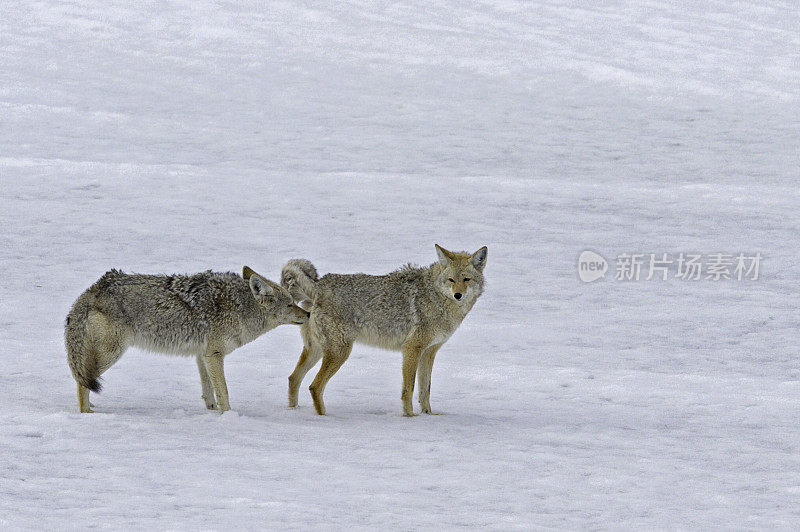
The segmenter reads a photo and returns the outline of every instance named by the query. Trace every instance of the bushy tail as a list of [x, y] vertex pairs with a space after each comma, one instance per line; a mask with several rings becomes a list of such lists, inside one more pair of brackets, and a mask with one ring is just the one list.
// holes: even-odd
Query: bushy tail
[[82, 386], [94, 392], [99, 392], [101, 388], [97, 358], [89, 343], [87, 324], [90, 307], [86, 300], [87, 294], [83, 295], [75, 304], [66, 319], [65, 330], [65, 344], [70, 368], [74, 378]]
[[316, 283], [318, 279], [318, 274], [316, 269], [311, 262], [305, 259], [292, 259], [287, 262], [282, 269], [281, 278], [281, 285], [289, 291], [296, 302], [304, 300], [313, 301], [316, 293]]

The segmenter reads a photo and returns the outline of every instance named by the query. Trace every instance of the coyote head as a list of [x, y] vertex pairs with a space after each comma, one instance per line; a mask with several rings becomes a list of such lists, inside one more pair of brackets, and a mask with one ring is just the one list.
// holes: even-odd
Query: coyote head
[[436, 287], [445, 297], [460, 303], [472, 303], [482, 293], [484, 280], [483, 275], [488, 250], [485, 246], [472, 254], [461, 252], [450, 252], [437, 244], [436, 249], [441, 270], [436, 280]]
[[279, 324], [302, 324], [307, 322], [310, 314], [295, 304], [291, 295], [288, 290], [258, 274], [245, 265], [242, 276], [249, 281], [251, 292], [267, 318]]

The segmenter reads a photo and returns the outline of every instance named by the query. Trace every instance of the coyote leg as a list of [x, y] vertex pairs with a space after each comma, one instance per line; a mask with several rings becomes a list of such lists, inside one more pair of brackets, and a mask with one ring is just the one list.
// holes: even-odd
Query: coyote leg
[[202, 391], [202, 397], [208, 410], [217, 410], [217, 404], [215, 401], [214, 391], [203, 357], [199, 354], [196, 358], [197, 364], [201, 381]]
[[402, 349], [403, 359], [402, 367], [403, 379], [403, 387], [401, 397], [404, 416], [414, 416], [412, 401], [414, 386], [414, 382], [422, 350], [421, 346], [413, 345], [404, 345]]
[[419, 399], [422, 413], [431, 414], [430, 397], [431, 374], [435, 356], [442, 344], [428, 347], [422, 354], [419, 360], [417, 374], [417, 383], [419, 390]]
[[315, 378], [309, 388], [312, 396], [316, 412], [320, 415], [325, 415], [326, 411], [323, 400], [323, 395], [326, 384], [344, 363], [349, 356], [352, 347], [352, 343], [336, 349], [332, 349], [324, 350], [321, 367]]
[[318, 362], [322, 355], [320, 350], [304, 346], [302, 352], [295, 369], [289, 377], [289, 383], [288, 398], [290, 407], [296, 407], [298, 403], [298, 398], [299, 388], [303, 379], [309, 370]]
[[89, 389], [84, 387], [78, 383], [77, 386], [77, 391], [79, 407], [81, 413], [93, 413], [89, 399]]
[[224, 355], [218, 351], [212, 351], [202, 355], [206, 368], [216, 396], [217, 404], [220, 413], [230, 410], [228, 392], [224, 374], [224, 364], [223, 366]]

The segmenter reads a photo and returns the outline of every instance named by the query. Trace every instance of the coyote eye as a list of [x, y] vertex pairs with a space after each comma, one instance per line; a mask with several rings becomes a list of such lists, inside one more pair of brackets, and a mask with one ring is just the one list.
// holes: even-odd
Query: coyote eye
[[452, 278], [448, 278], [448, 281], [452, 283], [453, 283], [456, 281]]
[[471, 278], [464, 278], [464, 282], [467, 282], [471, 280]]

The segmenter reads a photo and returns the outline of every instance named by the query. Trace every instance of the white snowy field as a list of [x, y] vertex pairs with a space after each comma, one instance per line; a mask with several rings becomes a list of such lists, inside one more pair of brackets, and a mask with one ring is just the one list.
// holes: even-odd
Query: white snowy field
[[[800, 519], [800, 351], [797, 346], [800, 210], [800, 13], [792, 2], [578, 3], [495, 1], [303, 2], [44, 2], [4, 4], [0, 24], [0, 521], [2, 529], [397, 529], [799, 529]], [[110, 267], [147, 274], [239, 269], [246, 264], [274, 280], [289, 257], [310, 258], [321, 272], [385, 273], [407, 262], [435, 261], [434, 242], [459, 251], [489, 246], [486, 293], [436, 358], [431, 403], [438, 416], [401, 417], [399, 354], [358, 345], [326, 389], [327, 417], [315, 415], [305, 381], [297, 410], [286, 407], [287, 380], [302, 347], [297, 327], [282, 326], [225, 358], [232, 413], [206, 412], [194, 360], [131, 350], [104, 375], [104, 392], [91, 397], [97, 414], [81, 416], [63, 345], [63, 320], [76, 297]], [[758, 280], [682, 281], [672, 264], [669, 280], [616, 281], [614, 258], [624, 253], [712, 254], [762, 254]], [[576, 260], [588, 248], [612, 262], [605, 279], [587, 285], [578, 279]]]

